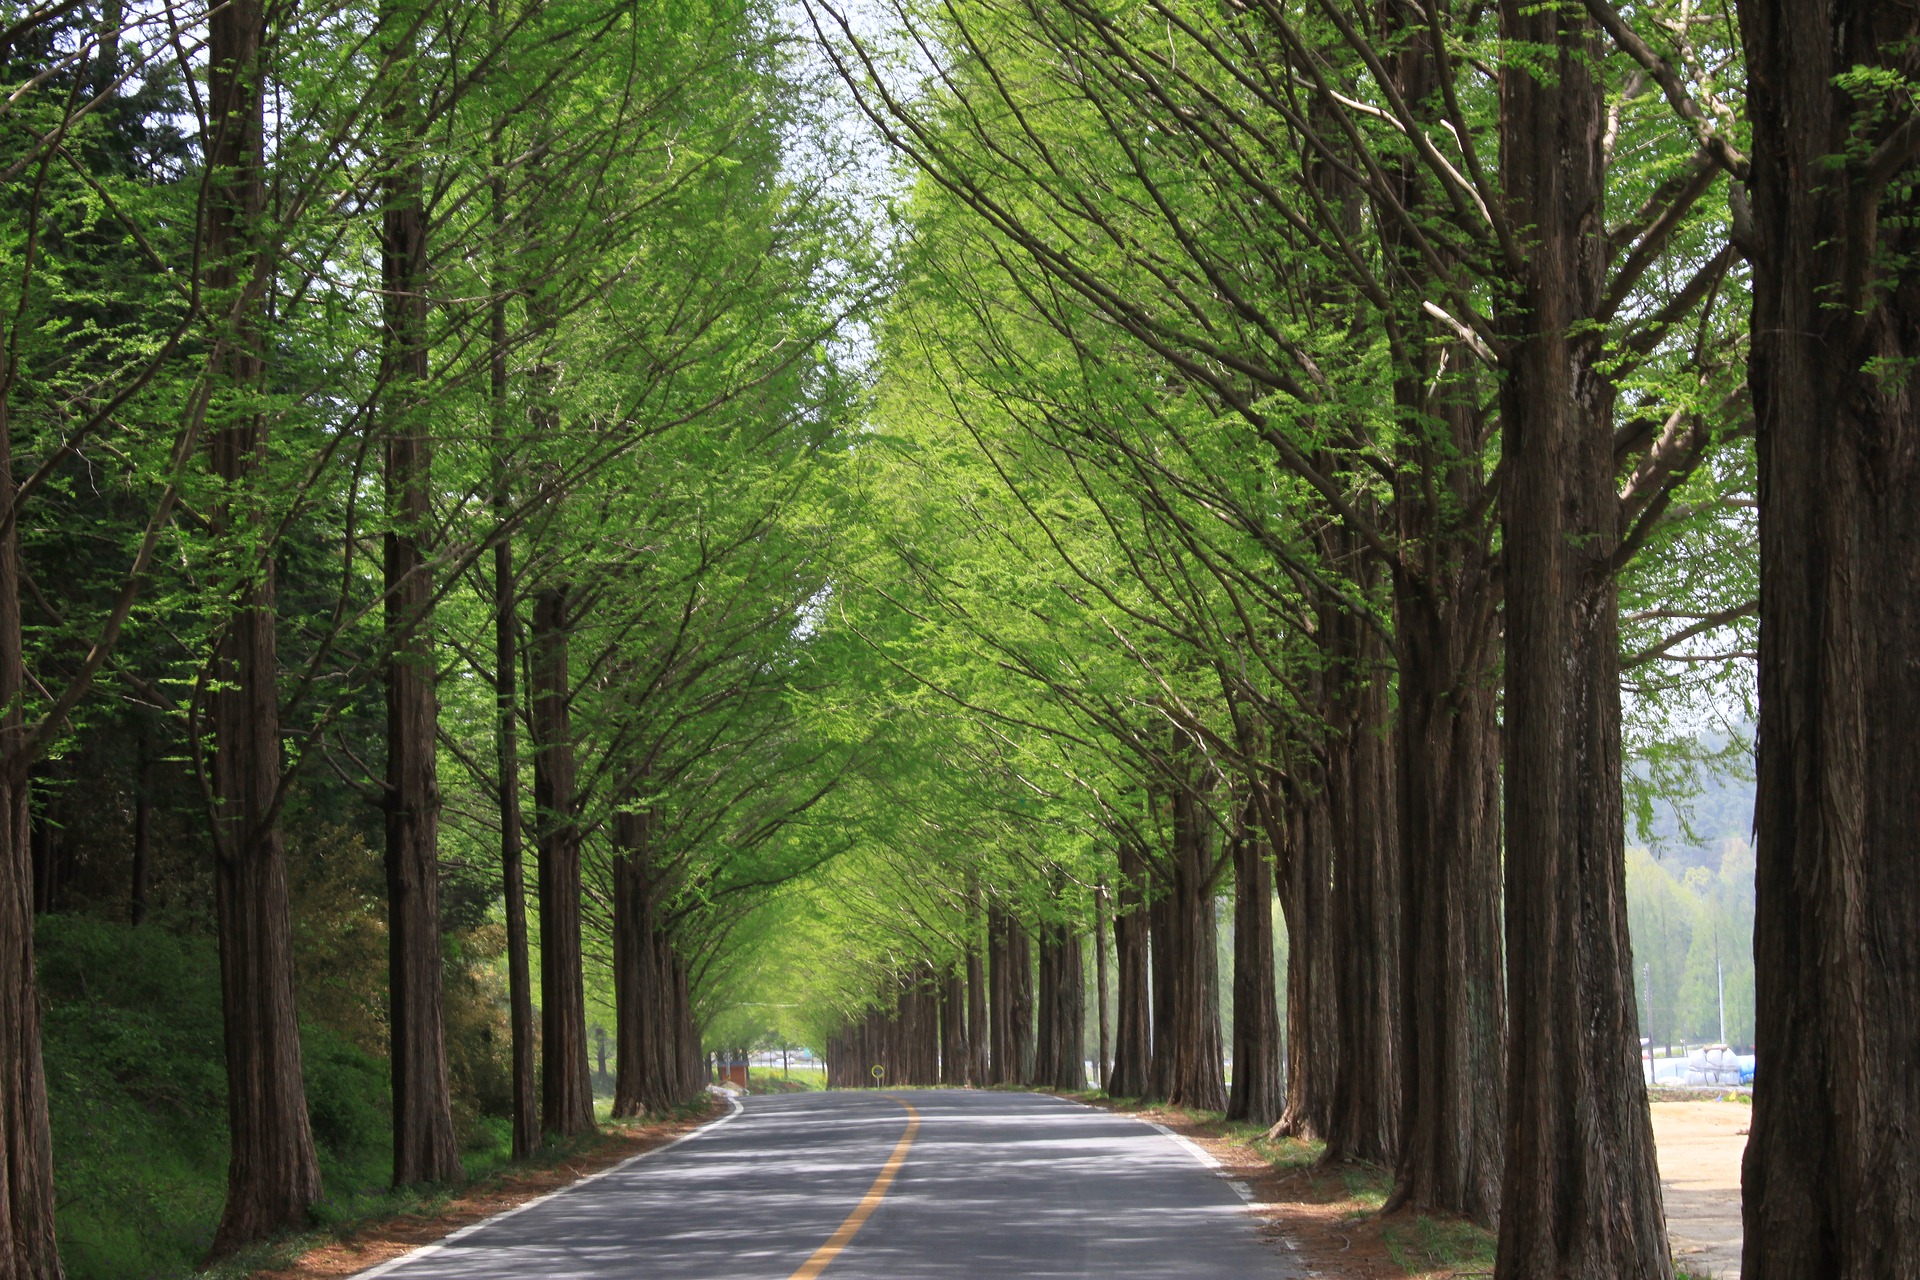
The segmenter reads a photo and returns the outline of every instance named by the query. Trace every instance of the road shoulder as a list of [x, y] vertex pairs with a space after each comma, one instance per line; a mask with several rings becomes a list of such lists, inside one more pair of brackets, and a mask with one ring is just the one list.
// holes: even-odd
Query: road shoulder
[[422, 1210], [374, 1219], [304, 1236], [290, 1244], [288, 1261], [246, 1273], [250, 1280], [336, 1280], [359, 1275], [608, 1172], [621, 1165], [664, 1148], [734, 1113], [727, 1100], [711, 1096], [702, 1107], [674, 1117], [608, 1122], [596, 1136], [576, 1146], [541, 1155], [430, 1199]]

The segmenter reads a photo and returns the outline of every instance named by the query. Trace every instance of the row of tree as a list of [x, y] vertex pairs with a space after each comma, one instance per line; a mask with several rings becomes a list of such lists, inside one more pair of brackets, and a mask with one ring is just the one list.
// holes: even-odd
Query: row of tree
[[840, 159], [829, 142], [796, 148], [819, 97], [771, 6], [739, 0], [662, 7], [623, 2], [177, 6], [110, 0], [0, 9], [4, 313], [0, 322], [0, 1113], [0, 1277], [57, 1277], [56, 1196], [35, 988], [33, 913], [76, 909], [219, 936], [231, 1163], [216, 1254], [305, 1223], [322, 1190], [306, 1103], [291, 918], [287, 833], [335, 821], [384, 849], [387, 1031], [396, 1184], [451, 1182], [462, 1174], [442, 995], [450, 926], [491, 916], [505, 925], [514, 1154], [594, 1127], [587, 994], [611, 986], [619, 1051], [614, 1114], [672, 1107], [704, 1089], [703, 1003], [736, 961], [745, 905], [832, 852], [798, 823], [837, 783], [859, 743], [797, 726], [790, 700], [832, 537], [810, 506], [849, 395], [828, 345], [871, 288]]
[[[1112, 896], [1120, 993], [1112, 1088], [1214, 1107], [1222, 1100], [1209, 919], [1230, 869], [1236, 890], [1234, 1080], [1264, 1078], [1273, 1002], [1258, 991], [1268, 873], [1288, 920], [1285, 1126], [1397, 1171], [1391, 1205], [1456, 1211], [1499, 1228], [1502, 1278], [1671, 1274], [1642, 1070], [1625, 858], [1629, 743], [1665, 777], [1676, 755], [1649, 727], [1759, 711], [1755, 1037], [1762, 1063], [1746, 1177], [1750, 1275], [1880, 1275], [1909, 1265], [1920, 1170], [1898, 1137], [1912, 1111], [1913, 874], [1902, 844], [1913, 794], [1911, 616], [1914, 310], [1915, 12], [1897, 3], [1752, 1], [1709, 14], [1685, 4], [1149, 3], [1124, 11], [1065, 0], [890, 5], [885, 27], [822, 0], [807, 12], [868, 122], [914, 171], [903, 279], [886, 312], [862, 499], [868, 551], [836, 580], [838, 605], [945, 730], [928, 759], [954, 776], [918, 788], [908, 856], [877, 850], [807, 901], [857, 946], [818, 974], [821, 1035], [847, 1026], [840, 1052], [921, 1053], [931, 1033], [900, 991], [972, 971], [987, 909], [1084, 934]], [[1131, 1010], [1147, 1057], [1167, 1074], [1125, 1075]]]

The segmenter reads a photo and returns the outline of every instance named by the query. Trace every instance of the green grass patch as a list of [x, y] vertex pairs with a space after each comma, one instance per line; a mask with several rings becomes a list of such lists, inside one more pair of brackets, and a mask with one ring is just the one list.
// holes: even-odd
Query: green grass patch
[[[72, 916], [42, 917], [36, 930], [61, 1254], [70, 1280], [169, 1280], [190, 1275], [206, 1256], [224, 1203], [228, 1146], [218, 957], [214, 940]], [[303, 1026], [302, 1047], [308, 1108], [326, 1193], [312, 1215], [321, 1235], [376, 1215], [429, 1210], [437, 1192], [392, 1191], [388, 1065], [324, 1028]], [[469, 1174], [484, 1174], [505, 1161], [505, 1122], [481, 1121], [469, 1126], [465, 1156]], [[312, 1239], [303, 1236], [250, 1254], [244, 1265], [264, 1266]], [[243, 1274], [237, 1263], [212, 1274]]]
[[1404, 1221], [1389, 1222], [1384, 1226], [1383, 1237], [1394, 1263], [1412, 1274], [1445, 1268], [1450, 1269], [1469, 1268], [1491, 1272], [1494, 1263], [1496, 1239], [1495, 1234], [1466, 1220], [1416, 1216]]

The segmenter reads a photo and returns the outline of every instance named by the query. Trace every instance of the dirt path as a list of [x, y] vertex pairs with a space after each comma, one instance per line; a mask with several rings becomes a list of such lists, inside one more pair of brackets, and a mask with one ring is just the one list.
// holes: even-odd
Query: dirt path
[[1697, 1279], [1708, 1276], [1715, 1280], [1739, 1280], [1742, 1236], [1740, 1170], [1752, 1108], [1743, 1104], [1714, 1101], [1695, 1102], [1653, 1102], [1651, 1109], [1669, 1229], [1676, 1263]]

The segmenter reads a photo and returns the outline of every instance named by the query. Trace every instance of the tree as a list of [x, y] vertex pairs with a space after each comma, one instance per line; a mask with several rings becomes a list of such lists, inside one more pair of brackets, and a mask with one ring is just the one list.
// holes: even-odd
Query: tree
[[215, 391], [208, 461], [229, 494], [214, 522], [226, 541], [229, 600], [203, 698], [214, 751], [207, 770], [214, 815], [216, 909], [220, 931], [231, 1154], [226, 1206], [213, 1248], [220, 1254], [302, 1223], [322, 1188], [307, 1115], [295, 1003], [285, 853], [280, 827], [283, 775], [273, 560], [261, 546], [263, 516], [256, 488], [266, 449], [267, 416], [258, 401], [265, 373], [265, 300], [272, 270], [266, 238], [264, 128], [266, 9], [254, 0], [218, 8], [210, 18], [206, 163], [213, 177], [205, 234], [203, 287], [219, 309], [209, 380]]
[[1666, 1276], [1672, 1268], [1639, 1061], [1625, 901], [1614, 559], [1618, 545], [1612, 384], [1597, 369], [1602, 355], [1591, 327], [1605, 285], [1603, 91], [1587, 67], [1596, 54], [1598, 29], [1586, 16], [1509, 1], [1502, 8], [1502, 35], [1552, 57], [1548, 67], [1509, 66], [1502, 78], [1502, 174], [1511, 226], [1529, 229], [1501, 329], [1511, 351], [1501, 403], [1507, 630], [1506, 803], [1507, 947], [1510, 969], [1506, 1153], [1496, 1274], [1503, 1277]]
[[428, 381], [427, 282], [428, 235], [419, 106], [411, 82], [419, 73], [415, 44], [422, 15], [392, 0], [380, 7], [381, 50], [396, 83], [387, 91], [381, 242], [383, 296], [381, 422], [388, 527], [384, 533], [387, 754], [384, 798], [390, 959], [389, 1005], [395, 1185], [457, 1180], [460, 1162], [449, 1096], [443, 1027], [438, 855], [439, 806], [436, 679], [438, 657], [431, 624], [436, 589], [429, 563], [432, 517], [431, 447], [421, 401]]
[[1755, 272], [1750, 375], [1758, 433], [1761, 568], [1755, 956], [1757, 1005], [1755, 1114], [1744, 1164], [1744, 1274], [1753, 1278], [1895, 1276], [1920, 1265], [1920, 1161], [1907, 1138], [1920, 1107], [1915, 1011], [1920, 880], [1912, 854], [1920, 683], [1911, 660], [1920, 613], [1911, 570], [1920, 547], [1920, 515], [1911, 499], [1920, 416], [1913, 375], [1920, 352], [1920, 291], [1913, 207], [1920, 134], [1911, 93], [1920, 68], [1920, 17], [1910, 5], [1829, 0], [1794, 5], [1750, 0], [1739, 5], [1753, 133], [1751, 246]]

